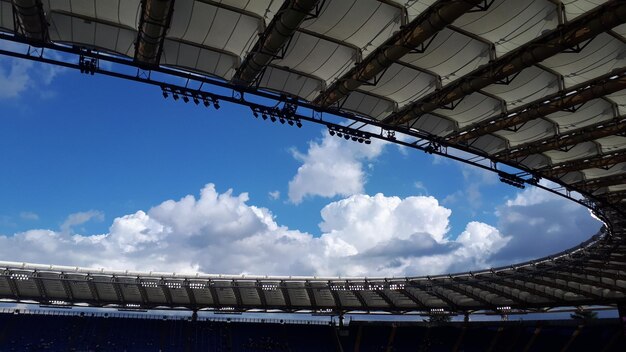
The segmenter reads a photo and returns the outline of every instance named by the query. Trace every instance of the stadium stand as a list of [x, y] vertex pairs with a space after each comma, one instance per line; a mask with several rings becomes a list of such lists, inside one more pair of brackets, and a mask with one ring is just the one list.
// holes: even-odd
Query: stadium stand
[[599, 319], [585, 323], [573, 320], [460, 322], [437, 323], [419, 322], [389, 322], [351, 321], [349, 325], [340, 327], [325, 321], [302, 321], [267, 319], [201, 317], [193, 322], [189, 317], [111, 313], [91, 313], [67, 311], [38, 311], [5, 309], [0, 312], [0, 350], [7, 351], [229, 351], [237, 352], [258, 351], [301, 351], [305, 352], [336, 351], [374, 352], [382, 351], [626, 351], [626, 340], [617, 319]]

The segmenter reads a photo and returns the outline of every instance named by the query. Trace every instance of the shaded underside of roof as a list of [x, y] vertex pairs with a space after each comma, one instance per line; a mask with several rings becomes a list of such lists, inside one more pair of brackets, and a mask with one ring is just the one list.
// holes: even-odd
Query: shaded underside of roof
[[109, 274], [24, 269], [25, 280], [16, 280], [18, 269], [7, 266], [0, 283], [0, 296], [25, 299], [81, 301], [96, 305], [128, 304], [249, 309], [404, 311], [439, 308], [459, 310], [572, 305], [583, 302], [616, 302], [624, 299], [623, 221], [626, 205], [626, 2], [614, 0], [449, 0], [402, 1], [398, 0], [113, 0], [106, 2], [91, 0], [0, 0], [0, 30], [35, 45], [70, 45], [123, 57], [143, 69], [166, 67], [216, 78], [226, 83], [281, 94], [318, 107], [351, 114], [401, 132], [415, 132], [440, 145], [461, 149], [527, 171], [537, 179], [544, 178], [587, 196], [610, 222], [607, 234], [584, 250], [552, 260], [493, 272], [437, 278], [410, 278], [382, 280], [250, 279], [202, 279]]

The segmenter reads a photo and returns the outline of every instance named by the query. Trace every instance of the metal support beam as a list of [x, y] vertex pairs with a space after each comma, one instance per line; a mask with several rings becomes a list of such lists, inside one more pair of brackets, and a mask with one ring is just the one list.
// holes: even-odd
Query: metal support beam
[[513, 160], [548, 151], [557, 149], [570, 147], [575, 145], [581, 143], [613, 135], [626, 130], [626, 117], [621, 116], [614, 119], [587, 126], [564, 134], [538, 140], [527, 143], [495, 153], [495, 158], [503, 160]]
[[167, 306], [173, 307], [174, 305], [172, 297], [170, 290], [170, 288], [166, 283], [165, 281], [161, 280], [161, 281], [159, 284], [162, 290], [162, 292], [166, 300], [166, 303], [169, 305]]
[[626, 190], [622, 191], [612, 192], [609, 192], [600, 196], [600, 198], [602, 198], [606, 200], [610, 203], [619, 203], [625, 200], [626, 198]]
[[475, 294], [469, 290], [464, 289], [458, 286], [456, 283], [462, 283], [455, 280], [453, 284], [442, 286], [442, 288], [448, 289], [454, 291], [475, 301], [479, 303], [481, 306], [488, 307], [494, 311], [497, 307], [490, 301]]
[[349, 291], [352, 292], [359, 302], [364, 310], [369, 311], [370, 309], [370, 308], [365, 300], [361, 294], [358, 290], [353, 290]]
[[581, 181], [572, 185], [572, 186], [585, 191], [592, 192], [600, 188], [605, 187], [622, 184], [626, 183], [626, 174], [619, 174], [615, 175], [603, 177]]
[[555, 281], [548, 280], [549, 275], [542, 271], [534, 271], [522, 269], [518, 269], [522, 272], [525, 273], [524, 280], [533, 283], [543, 286], [551, 288], [560, 290], [566, 292], [574, 293], [592, 300], [592, 299], [600, 300], [604, 298], [602, 296], [567, 285], [558, 283], [555, 278], [551, 278]]
[[93, 277], [87, 275], [86, 282], [91, 294], [96, 302], [100, 302], [100, 298], [98, 293], [97, 291], [97, 287], [96, 287], [94, 282], [93, 281]]
[[541, 98], [537, 101], [527, 104], [508, 113], [508, 114], [495, 117], [482, 121], [476, 125], [470, 126], [445, 137], [446, 141], [450, 143], [458, 143], [465, 142], [483, 135], [505, 129], [514, 127], [532, 120], [575, 106], [579, 105], [591, 100], [626, 89], [626, 69], [622, 69], [618, 74], [614, 74], [606, 75], [600, 78], [586, 82], [584, 85], [578, 85], [579, 89], [575, 90], [571, 89], [566, 92], [559, 92], [548, 97]]
[[491, 84], [504, 79], [561, 52], [584, 42], [621, 24], [626, 22], [626, 4], [622, 1], [610, 1], [585, 14], [526, 44], [498, 59], [472, 72], [443, 88], [428, 95], [398, 112], [384, 119], [384, 122], [394, 125], [401, 125], [438, 108], [452, 103]]
[[265, 310], [268, 307], [266, 297], [264, 291], [262, 287], [262, 284], [258, 279], [255, 284], [257, 294], [258, 294], [261, 305]]
[[484, 291], [492, 293], [510, 300], [513, 304], [521, 307], [527, 304], [527, 302], [519, 298], [500, 289], [498, 289], [482, 283], [477, 280], [464, 280], [458, 279], [455, 281], [465, 284], [465, 285], [474, 287]]
[[147, 307], [149, 302], [148, 295], [146, 291], [146, 288], [142, 285], [141, 280], [139, 277], [137, 277], [135, 283], [138, 289], [140, 296], [142, 307]]
[[14, 14], [16, 22], [16, 30], [18, 34], [35, 41], [44, 42], [49, 41], [48, 24], [43, 9], [41, 0], [12, 0]]
[[274, 17], [251, 51], [238, 68], [234, 76], [232, 81], [236, 84], [248, 86], [253, 83], [261, 71], [276, 57], [283, 46], [287, 44], [294, 33], [305, 19], [306, 19], [310, 12], [314, 10], [320, 0], [285, 0], [285, 3]]
[[66, 275], [60, 273], [59, 278], [69, 301], [74, 301], [74, 298], [71, 287], [71, 283]]
[[310, 283], [311, 282], [307, 280], [305, 283], [306, 291], [309, 298], [310, 304], [314, 309], [317, 309], [318, 308], [314, 294], [313, 289]]
[[423, 43], [477, 5], [481, 3], [481, 0], [454, 0], [450, 1], [439, 1], [433, 5], [386, 41], [363, 60], [313, 100], [315, 104], [325, 107], [332, 105], [349, 94], [364, 83], [373, 79], [399, 59]]
[[190, 286], [190, 284], [189, 280], [185, 280], [185, 281], [183, 284], [183, 285], [191, 306], [193, 307], [191, 308], [196, 308], [197, 306], [197, 302], [193, 290]]
[[232, 283], [232, 288], [236, 301], [236, 306], [239, 307], [243, 307], [243, 302], [241, 294], [240, 287], [237, 281], [238, 280], [232, 280], [231, 285]]
[[210, 292], [213, 299], [213, 306], [219, 308], [221, 307], [221, 305], [217, 291], [216, 286], [215, 288], [214, 282], [210, 281], [208, 281], [207, 284], [208, 287]]
[[541, 272], [541, 276], [544, 276], [569, 282], [575, 282], [580, 284], [598, 288], [605, 289], [615, 292], [624, 293], [623, 289], [619, 289], [619, 287], [607, 284], [603, 282], [580, 277], [573, 275], [565, 275], [557, 272], [549, 271]]
[[571, 160], [564, 162], [547, 166], [537, 170], [539, 173], [548, 177], [555, 177], [571, 172], [594, 168], [609, 168], [614, 165], [619, 163], [626, 162], [626, 153], [619, 151], [614, 153], [586, 158]]
[[141, 15], [139, 21], [138, 36], [135, 45], [135, 60], [141, 64], [151, 66], [155, 66], [159, 64], [166, 33], [169, 28], [173, 12], [174, 0], [141, 0]]
[[285, 304], [288, 309], [291, 309], [292, 305], [291, 301], [291, 297], [289, 295], [289, 291], [285, 281], [281, 281], [279, 284], [279, 289], [281, 292], [285, 301]]
[[405, 288], [403, 288], [399, 290], [399, 291], [413, 302], [414, 302], [417, 307], [422, 310], [427, 310], [427, 308], [425, 304], [420, 301], [417, 297]]
[[47, 301], [48, 299], [48, 295], [44, 285], [41, 278], [37, 272], [34, 272], [32, 278], [39, 293], [39, 297], [41, 297], [43, 301]]

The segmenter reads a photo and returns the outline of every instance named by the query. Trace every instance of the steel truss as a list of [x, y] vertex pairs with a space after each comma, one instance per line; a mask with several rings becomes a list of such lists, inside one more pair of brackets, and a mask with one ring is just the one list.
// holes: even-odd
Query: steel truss
[[[351, 139], [371, 140], [375, 139], [389, 142], [466, 163], [478, 168], [498, 173], [501, 177], [506, 174], [509, 179], [516, 179], [569, 199], [591, 209], [601, 218], [604, 218], [601, 208], [608, 207], [626, 216], [624, 210], [594, 194], [586, 188], [577, 189], [562, 182], [557, 178], [547, 178], [560, 186], [546, 186], [538, 183], [533, 170], [513, 162], [495, 159], [493, 156], [464, 145], [449, 142], [437, 136], [399, 126], [395, 126], [366, 117], [332, 108], [325, 108], [294, 98], [272, 92], [234, 84], [206, 76], [164, 67], [141, 68], [140, 64], [132, 60], [81, 47], [50, 43], [32, 43], [29, 39], [8, 34], [0, 33], [0, 39], [23, 44], [23, 51], [0, 49], [0, 55], [35, 61], [85, 71], [80, 61], [111, 62], [110, 69], [102, 66], [94, 67], [92, 72], [112, 77], [153, 85], [171, 92], [177, 92], [188, 99], [201, 94], [208, 95], [217, 102], [224, 101], [250, 107], [252, 111], [274, 111], [280, 106], [284, 107], [289, 104], [297, 106], [292, 115], [292, 122], [310, 122], [325, 126], [330, 130], [340, 130]], [[229, 95], [206, 91], [207, 86], [230, 91]], [[513, 173], [498, 167], [500, 163], [518, 171]], [[47, 51], [54, 51], [65, 55], [50, 57], [46, 56]], [[471, 157], [459, 156], [458, 150], [475, 155]], [[176, 78], [179, 83], [182, 77], [188, 82], [183, 86], [178, 83], [172, 83]], [[275, 102], [273, 106], [263, 103], [263, 99]], [[347, 127], [343, 119], [347, 119], [354, 122]], [[404, 138], [397, 138], [396, 133], [401, 134]], [[367, 131], [378, 129], [378, 133]], [[128, 72], [130, 67], [134, 72]], [[572, 192], [576, 191], [580, 196]]]

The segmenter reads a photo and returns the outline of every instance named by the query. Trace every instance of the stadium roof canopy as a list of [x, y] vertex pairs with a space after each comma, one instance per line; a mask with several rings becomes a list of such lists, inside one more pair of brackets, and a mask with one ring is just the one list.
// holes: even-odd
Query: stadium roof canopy
[[[371, 138], [383, 139], [467, 162], [499, 173], [501, 181], [519, 187], [532, 183], [587, 205], [607, 224], [604, 231], [578, 249], [535, 262], [482, 272], [438, 277], [390, 279], [236, 278], [95, 272], [79, 269], [4, 264], [4, 274], [0, 279], [0, 296], [15, 300], [58, 301], [96, 305], [183, 306], [188, 308], [365, 311], [495, 310], [513, 307], [523, 309], [582, 304], [609, 304], [622, 302], [626, 298], [624, 224], [626, 203], [626, 1], [577, 0], [416, 0], [221, 0], [109, 0], [0, 0], [0, 38], [24, 46], [0, 50], [1, 54], [77, 68], [82, 72], [104, 74], [161, 86], [163, 95], [218, 106], [220, 100], [249, 106], [255, 115], [301, 126], [303, 120], [327, 125], [331, 134], [367, 144]], [[167, 80], [164, 76], [186, 77], [187, 84], [182, 86]], [[277, 105], [266, 106], [249, 97], [273, 98]], [[217, 94], [206, 87], [230, 90], [230, 95]], [[553, 181], [557, 186], [549, 187], [539, 179]], [[327, 116], [343, 118], [338, 123]]]

